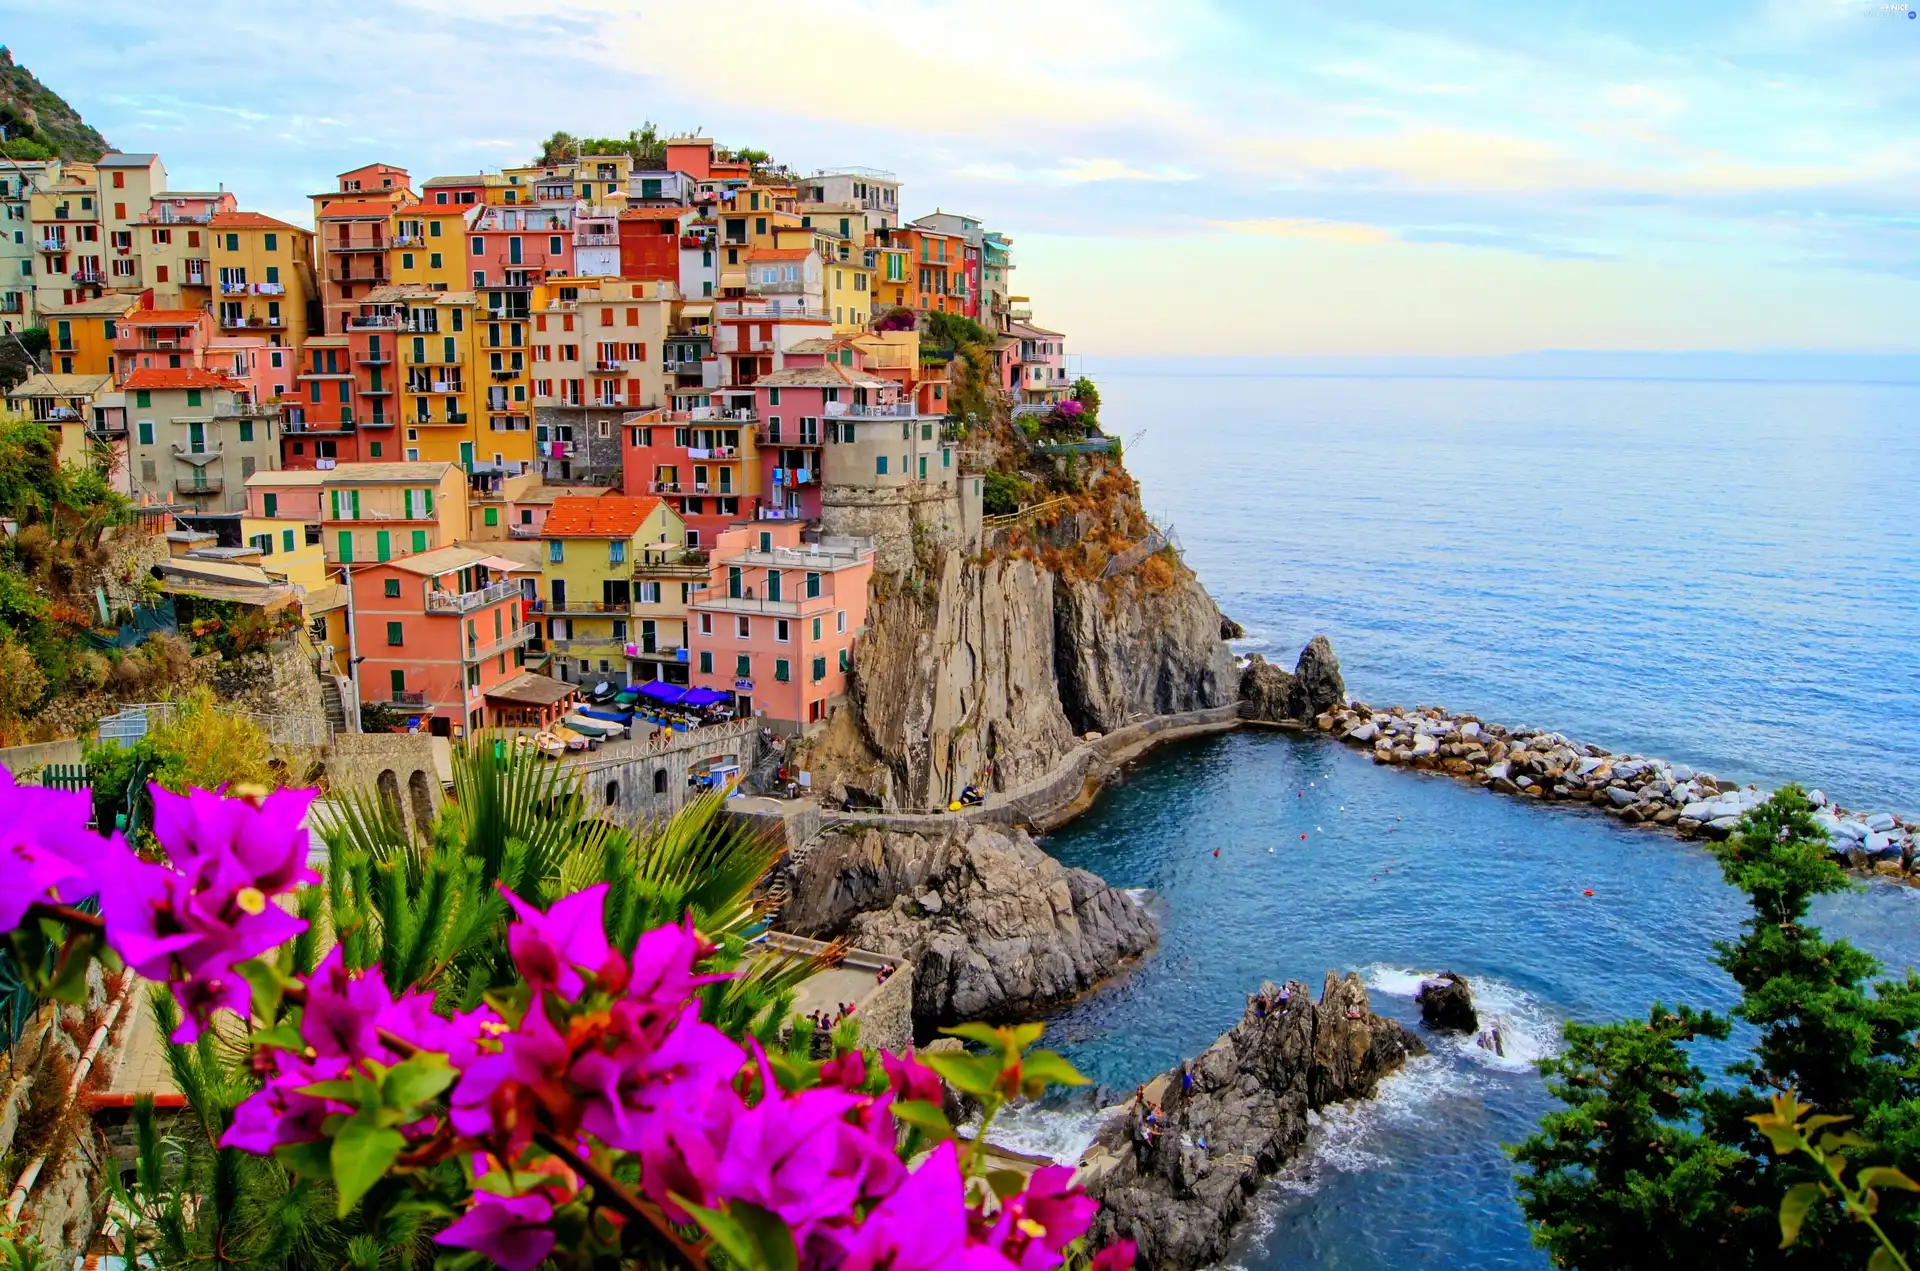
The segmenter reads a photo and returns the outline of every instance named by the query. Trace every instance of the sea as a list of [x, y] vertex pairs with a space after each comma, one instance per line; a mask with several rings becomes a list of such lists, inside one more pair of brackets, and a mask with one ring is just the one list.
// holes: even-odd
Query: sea
[[[1149, 509], [1245, 636], [1235, 647], [1290, 665], [1307, 638], [1324, 632], [1340, 656], [1350, 694], [1373, 703], [1433, 704], [1685, 763], [1728, 779], [1820, 787], [1845, 806], [1920, 813], [1920, 503], [1920, 375], [1876, 366], [1794, 367], [1789, 359], [1611, 364], [1564, 358], [1456, 366], [1095, 363], [1105, 430], [1120, 437]], [[1098, 1106], [1206, 1046], [1237, 1019], [1259, 983], [1359, 973], [1378, 1008], [1418, 1027], [1413, 995], [1425, 974], [1461, 972], [1507, 1041], [1504, 1056], [1444, 1036], [1371, 1099], [1321, 1116], [1305, 1153], [1263, 1189], [1226, 1262], [1239, 1268], [1547, 1267], [1517, 1207], [1507, 1146], [1522, 1140], [1553, 1105], [1533, 1064], [1559, 1048], [1561, 1023], [1642, 1016], [1654, 1001], [1727, 1009], [1736, 996], [1713, 953], [1747, 915], [1702, 845], [1625, 827], [1589, 810], [1503, 799], [1445, 778], [1385, 768], [1320, 736], [1244, 732], [1158, 750], [1043, 846], [1064, 862], [1096, 871], [1160, 917], [1163, 944], [1143, 965], [1052, 1019], [1047, 1037], [1095, 1080], [1095, 1088], [1013, 1111], [998, 1133], [1011, 1145], [1074, 1160], [1090, 1139]], [[1821, 902], [1815, 919], [1900, 970], [1920, 963], [1920, 891], [1881, 881]]]

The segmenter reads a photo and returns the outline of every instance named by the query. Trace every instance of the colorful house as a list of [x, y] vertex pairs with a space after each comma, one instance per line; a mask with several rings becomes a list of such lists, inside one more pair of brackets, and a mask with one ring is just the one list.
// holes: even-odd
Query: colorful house
[[667, 382], [660, 355], [670, 330], [677, 291], [672, 283], [590, 278], [563, 278], [548, 281], [535, 289], [532, 342], [534, 425], [540, 470], [546, 478], [611, 484], [619, 479], [622, 467], [621, 420], [624, 413], [661, 407], [667, 400]]
[[1009, 322], [1006, 334], [1018, 344], [1018, 362], [1008, 386], [1019, 403], [1042, 403], [1064, 400], [1071, 393], [1072, 383], [1068, 377], [1063, 334], [1026, 322]]
[[216, 315], [220, 331], [227, 335], [260, 335], [269, 346], [298, 348], [307, 336], [308, 301], [315, 295], [312, 232], [254, 212], [220, 211], [209, 218], [210, 262], [217, 284]]
[[362, 700], [386, 703], [412, 714], [434, 735], [460, 737], [486, 726], [487, 693], [520, 677], [533, 627], [521, 621], [522, 590], [506, 573], [511, 565], [478, 548], [449, 546], [395, 560], [359, 566], [350, 573], [357, 685]]
[[865, 625], [874, 549], [870, 539], [830, 539], [803, 544], [798, 522], [736, 526], [722, 533], [712, 553], [708, 585], [693, 592], [688, 609], [691, 684], [734, 694], [740, 714], [763, 718], [768, 725], [798, 734], [820, 725], [847, 690], [854, 641]]
[[669, 619], [655, 581], [636, 587], [636, 568], [647, 556], [678, 561], [683, 554], [684, 526], [663, 500], [655, 497], [626, 495], [595, 498], [558, 498], [552, 505], [540, 533], [546, 551], [542, 577], [547, 594], [535, 602], [535, 615], [546, 624], [547, 646], [554, 656], [553, 671], [562, 680], [590, 685], [603, 681], [625, 683], [638, 677], [628, 667], [628, 645], [638, 643], [633, 617], [637, 589], [646, 595], [646, 621], [656, 623]]
[[96, 298], [50, 307], [42, 315], [49, 342], [49, 355], [53, 372], [60, 375], [111, 374], [115, 369], [114, 350], [122, 326], [129, 315], [140, 307], [140, 298], [120, 293], [109, 293]]
[[[31, 375], [6, 393], [8, 407], [17, 414], [56, 429], [59, 439], [56, 461], [62, 465], [88, 462], [96, 435], [93, 430], [97, 407], [114, 388], [111, 376], [104, 374], [40, 374]], [[119, 439], [124, 451], [124, 432]], [[124, 464], [123, 452], [116, 462]]]
[[247, 482], [246, 505], [250, 516], [270, 520], [280, 519], [321, 526], [323, 547], [330, 565], [384, 562], [429, 552], [456, 543], [463, 535], [468, 517], [466, 478], [457, 466], [447, 463], [365, 462], [341, 464], [329, 470], [280, 471]]
[[155, 307], [188, 309], [213, 307], [215, 277], [211, 267], [211, 221], [214, 215], [238, 211], [236, 196], [227, 191], [203, 192], [169, 191], [152, 199], [146, 213], [132, 229], [136, 250], [141, 255]]
[[754, 516], [755, 496], [760, 492], [760, 460], [750, 396], [744, 409], [721, 412], [709, 407], [690, 412], [655, 412], [627, 418], [623, 426], [622, 488], [630, 494], [644, 494], [667, 500], [685, 527], [685, 546], [700, 548], [712, 545], [727, 526]]
[[213, 316], [205, 310], [167, 310], [151, 308], [133, 308], [116, 320], [113, 340], [114, 374], [123, 384], [137, 369], [205, 369], [207, 349], [215, 334]]
[[168, 501], [186, 501], [200, 513], [235, 512], [245, 506], [244, 486], [249, 479], [277, 468], [280, 444], [275, 433], [277, 409], [248, 401], [243, 385], [213, 370], [190, 368], [137, 368], [122, 379], [130, 425], [129, 466], [133, 494]]

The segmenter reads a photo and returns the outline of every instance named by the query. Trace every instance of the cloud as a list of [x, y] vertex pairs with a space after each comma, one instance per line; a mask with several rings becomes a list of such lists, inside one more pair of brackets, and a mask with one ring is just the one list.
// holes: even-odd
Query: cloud
[[1283, 238], [1307, 239], [1355, 245], [1379, 244], [1394, 241], [1395, 235], [1374, 225], [1301, 218], [1273, 217], [1243, 220], [1211, 222], [1212, 227], [1221, 233]]

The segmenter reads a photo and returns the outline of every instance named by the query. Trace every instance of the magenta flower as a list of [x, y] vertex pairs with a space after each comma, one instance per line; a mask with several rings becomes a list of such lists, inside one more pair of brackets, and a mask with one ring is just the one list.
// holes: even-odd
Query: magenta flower
[[732, 1118], [716, 1182], [725, 1195], [750, 1202], [779, 1216], [792, 1231], [796, 1242], [803, 1243], [814, 1223], [851, 1212], [861, 1194], [864, 1175], [858, 1151], [841, 1153], [842, 1140], [858, 1136], [844, 1119], [862, 1100], [839, 1089], [817, 1088], [786, 1097], [774, 1089], [769, 1089], [759, 1102]]
[[301, 824], [317, 793], [313, 790], [281, 790], [260, 798], [230, 797], [197, 788], [181, 796], [152, 784], [154, 833], [175, 869], [195, 879], [197, 886], [207, 887], [220, 875], [232, 870], [250, 886], [269, 896], [288, 891], [297, 883], [318, 883], [319, 877], [307, 864], [309, 836]]
[[1098, 1204], [1082, 1190], [1068, 1185], [1074, 1171], [1066, 1166], [1047, 1166], [1033, 1172], [1024, 1191], [1005, 1200], [992, 1220], [981, 1223], [987, 1227], [979, 1243], [1000, 1252], [1018, 1271], [1051, 1271], [1063, 1262], [1066, 1248], [1086, 1232], [1098, 1210]]
[[1090, 1265], [1090, 1271], [1131, 1271], [1137, 1255], [1137, 1246], [1133, 1240], [1120, 1240], [1104, 1247], [1095, 1254]]
[[393, 1009], [394, 1001], [386, 987], [381, 969], [377, 966], [360, 971], [348, 971], [344, 965], [341, 947], [335, 944], [309, 978], [300, 1035], [320, 1057], [337, 1057], [352, 1061], [370, 1057], [391, 1063], [395, 1057], [377, 1038], [383, 1014]]
[[966, 1233], [963, 1185], [953, 1142], [942, 1142], [926, 1161], [870, 1212], [858, 1228], [834, 1233], [845, 1254], [836, 1271], [947, 1271], [961, 1262]]
[[316, 1141], [326, 1137], [322, 1126], [329, 1115], [352, 1112], [347, 1105], [306, 1094], [303, 1088], [340, 1077], [348, 1068], [346, 1060], [336, 1057], [308, 1061], [284, 1051], [272, 1051], [275, 1070], [263, 1087], [236, 1107], [233, 1120], [220, 1140], [220, 1145], [267, 1156], [279, 1145]]
[[0, 935], [18, 928], [34, 901], [79, 900], [94, 889], [84, 881], [106, 841], [89, 829], [90, 801], [86, 794], [18, 785], [9, 771], [0, 766]]
[[507, 1137], [506, 1158], [513, 1159], [526, 1147], [536, 1129], [536, 1103], [565, 1104], [569, 1102], [564, 1085], [570, 1049], [541, 1009], [530, 1009], [517, 1029], [503, 1036], [499, 1052], [483, 1053], [464, 1069], [451, 1094], [449, 1120], [462, 1135], [479, 1136], [497, 1132]]
[[[699, 1003], [688, 1001], [675, 1025], [656, 1041], [649, 1032], [608, 1033], [614, 1043], [606, 1050], [591, 1050], [575, 1059], [570, 1076], [580, 1095], [582, 1129], [614, 1147], [635, 1151], [641, 1135], [640, 1120], [671, 1104], [678, 1114], [697, 1116], [720, 1091], [728, 1088], [746, 1058], [740, 1048], [720, 1031], [699, 1020]], [[616, 1028], [624, 1018], [618, 1006], [611, 1015]]]
[[435, 1243], [477, 1251], [506, 1271], [531, 1271], [551, 1253], [556, 1242], [554, 1233], [547, 1225], [553, 1217], [553, 1205], [542, 1195], [503, 1196], [476, 1189], [472, 1205], [462, 1217], [433, 1237]]
[[509, 952], [526, 982], [537, 994], [550, 988], [569, 1000], [577, 998], [586, 986], [581, 971], [596, 975], [607, 962], [611, 951], [603, 926], [603, 902], [608, 886], [603, 883], [559, 900], [544, 914], [498, 883], [498, 887], [520, 918], [508, 931]]
[[890, 1087], [900, 1101], [925, 1101], [940, 1107], [944, 1098], [944, 1087], [940, 1077], [910, 1054], [900, 1055], [884, 1051], [880, 1056]]
[[704, 985], [729, 978], [727, 974], [696, 974], [692, 967], [712, 954], [715, 948], [696, 930], [689, 914], [681, 923], [650, 929], [636, 942], [624, 991], [628, 1001], [650, 1004], [665, 1019], [679, 1016], [682, 1005]]

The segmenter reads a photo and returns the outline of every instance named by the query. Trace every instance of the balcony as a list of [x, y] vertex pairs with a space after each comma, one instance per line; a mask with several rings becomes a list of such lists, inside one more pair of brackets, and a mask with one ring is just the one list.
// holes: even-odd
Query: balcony
[[[752, 614], [768, 614], [791, 617], [801, 616], [802, 606], [798, 600], [773, 600], [749, 595], [741, 596], [729, 596], [714, 588], [694, 589], [690, 603], [692, 606], [713, 611]], [[819, 609], [832, 608], [832, 599], [823, 597], [814, 606]]]
[[404, 233], [395, 235], [391, 241], [393, 246], [402, 248], [424, 246], [426, 241], [425, 236], [418, 233]]
[[344, 420], [321, 420], [287, 419], [282, 426], [284, 433], [291, 434], [345, 435], [354, 432], [356, 428], [356, 422], [351, 418]]
[[576, 249], [583, 248], [617, 247], [619, 243], [618, 234], [591, 233], [576, 234], [574, 242]]
[[376, 414], [371, 417], [360, 422], [360, 426], [365, 428], [382, 429], [395, 427], [399, 422], [397, 418], [389, 417], [380, 414]]
[[540, 539], [542, 531], [541, 527], [525, 525], [514, 525], [509, 527], [509, 538], [525, 540], [530, 539]]
[[393, 706], [412, 707], [424, 707], [428, 704], [426, 692], [418, 690], [399, 690], [391, 692], [388, 700]]
[[387, 314], [349, 316], [347, 324], [349, 330], [390, 330], [399, 328], [402, 320], [395, 315]]
[[464, 392], [464, 385], [461, 380], [433, 379], [414, 377], [407, 380], [405, 386], [407, 392], [417, 394], [459, 394]]
[[104, 283], [103, 273], [97, 268], [83, 266], [75, 269], [70, 276], [72, 281], [77, 284], [90, 285], [100, 285]]
[[356, 356], [355, 360], [358, 365], [365, 366], [384, 366], [392, 364], [394, 359], [391, 354], [378, 351], [372, 351], [366, 354]]
[[550, 600], [534, 600], [534, 612], [559, 615], [582, 614], [616, 614], [624, 616], [629, 612], [630, 604], [568, 598], [557, 602]]
[[491, 379], [497, 383], [510, 382], [520, 377], [521, 373], [513, 370], [494, 370], [490, 372]]
[[201, 466], [221, 458], [222, 448], [219, 442], [185, 443], [175, 441], [169, 446], [175, 458], [197, 466]]
[[531, 624], [525, 624], [501, 639], [486, 645], [476, 646], [469, 643], [464, 660], [468, 662], [480, 662], [503, 653], [515, 647], [526, 644], [532, 637], [533, 628]]
[[40, 241], [39, 247], [42, 252], [59, 252], [67, 250], [67, 244], [64, 239], [56, 238], [47, 238]]
[[603, 360], [595, 362], [592, 373], [599, 375], [618, 375], [624, 373], [626, 365], [623, 361], [614, 361]]
[[242, 295], [249, 294], [249, 284], [244, 281], [221, 281], [220, 286], [221, 295]]
[[448, 424], [457, 424], [462, 425], [467, 424], [470, 420], [470, 416], [465, 412], [449, 412], [445, 419]]
[[217, 495], [223, 493], [224, 483], [220, 477], [205, 477], [202, 481], [188, 478], [176, 478], [175, 485], [176, 492], [183, 495], [192, 496]]
[[385, 285], [392, 280], [383, 272], [367, 273], [359, 273], [343, 268], [332, 268], [325, 271], [328, 281], [341, 284], [356, 284]]
[[825, 414], [830, 417], [891, 418], [913, 418], [922, 414], [913, 403], [896, 403], [870, 404], [829, 402], [825, 404]]
[[280, 412], [279, 407], [271, 404], [243, 402], [216, 403], [213, 412], [215, 418], [266, 419], [276, 418]]
[[520, 585], [512, 580], [503, 580], [474, 591], [455, 593], [440, 591], [428, 591], [426, 598], [427, 612], [450, 613], [466, 613], [492, 603], [520, 596]]
[[330, 252], [347, 253], [384, 252], [389, 245], [389, 240], [383, 237], [376, 237], [371, 239], [357, 242], [349, 240], [325, 244], [326, 250]]

